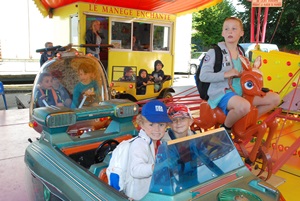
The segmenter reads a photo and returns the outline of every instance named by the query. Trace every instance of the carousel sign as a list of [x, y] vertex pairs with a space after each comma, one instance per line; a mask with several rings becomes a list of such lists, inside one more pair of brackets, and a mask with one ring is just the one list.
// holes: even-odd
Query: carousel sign
[[282, 5], [282, 0], [252, 0], [252, 7], [281, 7]]

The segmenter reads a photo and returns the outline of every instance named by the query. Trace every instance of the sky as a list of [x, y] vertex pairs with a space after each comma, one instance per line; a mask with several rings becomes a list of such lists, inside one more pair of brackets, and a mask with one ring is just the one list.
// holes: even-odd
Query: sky
[[243, 6], [242, 5], [238, 5], [239, 1], [237, 0], [231, 0], [233, 5], [234, 5], [239, 12], [244, 12], [245, 10]]

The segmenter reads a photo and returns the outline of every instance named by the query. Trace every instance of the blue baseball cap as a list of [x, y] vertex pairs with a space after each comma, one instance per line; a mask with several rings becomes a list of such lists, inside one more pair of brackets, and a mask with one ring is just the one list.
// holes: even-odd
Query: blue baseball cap
[[141, 113], [149, 122], [156, 123], [163, 123], [172, 122], [168, 115], [166, 105], [160, 101], [156, 100], [153, 100], [148, 102], [142, 107], [142, 111]]

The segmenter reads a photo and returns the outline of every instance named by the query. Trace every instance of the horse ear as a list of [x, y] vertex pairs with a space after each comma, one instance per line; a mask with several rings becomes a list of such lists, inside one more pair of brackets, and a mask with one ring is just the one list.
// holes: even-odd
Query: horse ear
[[258, 56], [255, 60], [253, 66], [253, 68], [259, 69], [261, 67], [262, 63], [262, 61], [261, 56]]
[[241, 61], [242, 66], [244, 70], [250, 70], [250, 61], [248, 60], [249, 59], [243, 56], [239, 55], [239, 57]]

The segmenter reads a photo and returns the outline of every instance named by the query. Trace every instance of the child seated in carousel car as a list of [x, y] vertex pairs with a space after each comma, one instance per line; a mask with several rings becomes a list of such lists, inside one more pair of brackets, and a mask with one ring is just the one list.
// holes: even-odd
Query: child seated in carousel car
[[119, 81], [134, 81], [136, 80], [132, 67], [126, 67], [125, 66], [124, 71], [123, 77], [119, 78]]
[[63, 102], [60, 96], [53, 88], [52, 78], [51, 74], [47, 73], [41, 73], [39, 79], [38, 85], [38, 89], [37, 93], [35, 97], [35, 102], [37, 107], [43, 107], [52, 105], [55, 106], [64, 106], [62, 102]]
[[77, 72], [78, 72], [79, 80], [80, 82], [76, 84], [76, 85], [73, 91], [73, 99], [71, 107], [74, 108], [80, 108], [84, 105], [87, 106], [92, 104], [96, 105], [99, 101], [100, 93], [98, 84], [95, 78], [96, 71], [93, 66], [86, 63], [83, 63], [79, 65]]
[[150, 78], [148, 74], [147, 70], [143, 69], [140, 69], [139, 74], [137, 77], [136, 82], [136, 94], [139, 95], [144, 95], [146, 92], [146, 87], [149, 83], [150, 84], [154, 82], [150, 81]]
[[164, 78], [165, 74], [164, 76], [164, 71], [161, 69], [165, 66], [164, 65], [160, 60], [156, 60], [154, 64], [154, 70], [151, 75], [150, 77], [154, 82], [154, 88], [155, 92], [157, 92], [161, 90], [162, 86], [162, 82]]

